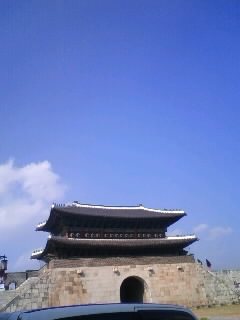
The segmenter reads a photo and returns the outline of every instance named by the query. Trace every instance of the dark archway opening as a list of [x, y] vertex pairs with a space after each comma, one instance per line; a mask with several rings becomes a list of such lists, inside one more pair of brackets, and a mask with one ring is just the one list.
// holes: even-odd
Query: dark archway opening
[[120, 301], [123, 303], [141, 303], [143, 302], [144, 290], [144, 285], [143, 280], [133, 276], [126, 278], [122, 283], [120, 289]]

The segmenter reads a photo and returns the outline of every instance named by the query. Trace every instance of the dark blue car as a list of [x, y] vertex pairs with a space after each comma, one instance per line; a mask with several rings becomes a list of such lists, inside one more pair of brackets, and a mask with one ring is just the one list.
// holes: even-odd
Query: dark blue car
[[8, 313], [0, 313], [0, 320], [73, 320], [197, 320], [197, 317], [189, 310], [183, 307], [177, 305], [159, 304], [96, 304], [94, 305], [80, 305], [57, 307], [27, 311], [23, 311]]

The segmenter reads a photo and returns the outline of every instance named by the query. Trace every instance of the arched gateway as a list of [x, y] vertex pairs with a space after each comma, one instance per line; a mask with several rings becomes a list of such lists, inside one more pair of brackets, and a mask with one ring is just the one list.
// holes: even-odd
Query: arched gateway
[[120, 288], [120, 301], [124, 303], [140, 303], [144, 302], [144, 282], [141, 278], [133, 276], [130, 276], [123, 281]]

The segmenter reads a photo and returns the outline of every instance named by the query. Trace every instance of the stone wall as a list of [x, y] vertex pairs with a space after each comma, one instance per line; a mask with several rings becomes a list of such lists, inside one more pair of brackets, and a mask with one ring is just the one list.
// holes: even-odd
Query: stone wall
[[[116, 258], [115, 260], [103, 259], [56, 260], [45, 266], [40, 272], [38, 277], [32, 277], [27, 280], [18, 288], [12, 292], [0, 292], [0, 309], [7, 311], [11, 311], [72, 304], [120, 302], [120, 288], [123, 281], [130, 276], [136, 277], [144, 283], [144, 302], [169, 303], [176, 303], [190, 307], [195, 306], [229, 303], [239, 303], [239, 297], [230, 285], [220, 276], [203, 268], [200, 264], [195, 263], [191, 256], [183, 262], [176, 257], [167, 263], [166, 260], [154, 257], [129, 258], [127, 259]], [[2, 299], [5, 293], [7, 298]]]
[[112, 257], [92, 258], [70, 259], [66, 259], [52, 260], [48, 266], [53, 269], [56, 268], [65, 268], [86, 267], [113, 266], [128, 265], [132, 265], [134, 262], [134, 265], [161, 264], [165, 264], [188, 263], [194, 263], [195, 261], [193, 255], [189, 255], [185, 256], [156, 256], [122, 257]]
[[228, 284], [228, 286], [240, 296], [240, 270], [221, 270], [219, 271], [214, 271], [213, 274], [214, 274], [223, 281]]
[[0, 292], [0, 312], [5, 311], [15, 311], [32, 309], [46, 307], [50, 306], [49, 301], [49, 273], [45, 273], [38, 277], [31, 277], [19, 286], [16, 290], [4, 291]]
[[205, 298], [204, 294], [201, 290], [196, 291], [195, 287], [200, 289], [196, 272], [196, 264], [192, 263], [172, 264], [157, 264], [137, 265], [133, 263], [129, 265], [125, 265], [97, 267], [88, 267], [79, 269], [75, 268], [59, 268], [53, 269], [51, 275], [53, 283], [50, 292], [50, 301], [51, 305], [61, 305], [65, 303], [70, 304], [114, 302], [120, 302], [120, 288], [124, 279], [131, 276], [138, 277], [144, 281], [145, 293], [145, 302], [176, 303], [187, 305], [195, 305], [200, 303], [205, 304]]
[[221, 270], [217, 271], [213, 271], [213, 273], [220, 277], [231, 285], [235, 284], [234, 283], [234, 282], [240, 284], [240, 270]]

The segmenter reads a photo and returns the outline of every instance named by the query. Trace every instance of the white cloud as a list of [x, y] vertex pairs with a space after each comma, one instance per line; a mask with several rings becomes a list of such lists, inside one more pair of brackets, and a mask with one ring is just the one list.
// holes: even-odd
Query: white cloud
[[204, 232], [204, 238], [208, 240], [215, 240], [220, 237], [231, 233], [234, 231], [229, 227], [225, 227], [219, 226], [210, 227], [208, 224], [202, 223], [193, 228], [193, 232], [197, 234], [200, 233]]
[[203, 224], [200, 224], [193, 228], [193, 232], [195, 233], [199, 233], [204, 231], [208, 229], [210, 227], [206, 224], [202, 223]]
[[209, 234], [207, 238], [209, 240], [216, 240], [218, 238], [226, 235], [232, 233], [233, 230], [229, 227], [223, 228], [225, 227], [216, 226], [218, 227], [214, 227], [209, 230]]
[[0, 165], [0, 234], [20, 225], [26, 224], [29, 220], [37, 217], [39, 221], [47, 217], [49, 210], [50, 204], [55, 201], [62, 199], [65, 191], [65, 186], [61, 183], [58, 175], [53, 172], [51, 165], [48, 161], [44, 161], [36, 163], [31, 163], [21, 167], [14, 166], [13, 159]]

